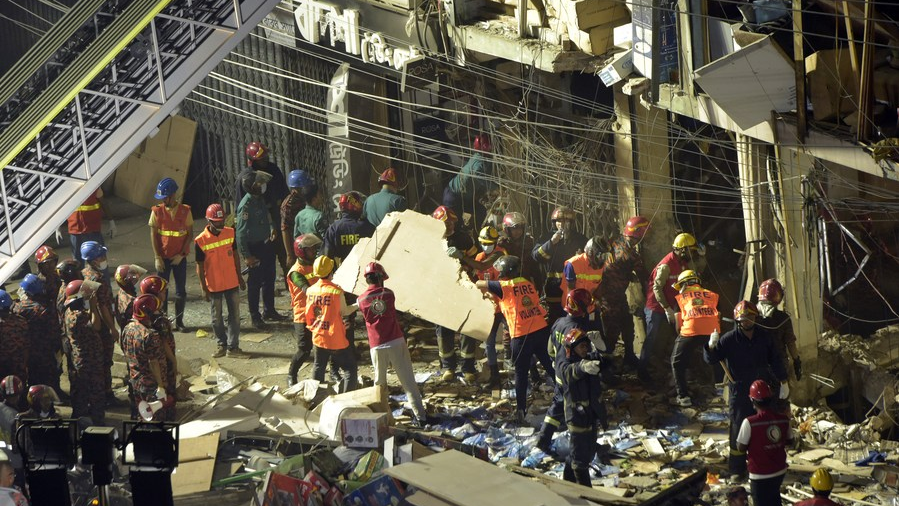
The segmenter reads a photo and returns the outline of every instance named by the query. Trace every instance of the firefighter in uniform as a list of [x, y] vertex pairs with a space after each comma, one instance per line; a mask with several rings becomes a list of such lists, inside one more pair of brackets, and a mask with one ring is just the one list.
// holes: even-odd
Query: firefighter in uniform
[[[468, 257], [463, 257], [463, 261], [476, 269], [476, 275], [479, 280], [490, 281], [499, 279], [498, 271], [493, 267], [493, 263], [501, 257], [507, 254], [504, 248], [497, 246], [499, 238], [499, 232], [492, 226], [487, 225], [480, 230], [478, 240], [482, 249], [470, 263]], [[485, 344], [487, 361], [489, 372], [488, 386], [492, 388], [498, 387], [500, 383], [499, 367], [496, 349], [496, 338], [504, 319], [499, 307], [498, 298], [492, 297], [495, 309], [494, 320], [487, 340]]]
[[[159, 276], [149, 276], [140, 282], [140, 295], [152, 295], [158, 298], [161, 305], [159, 309], [149, 321], [153, 330], [158, 333], [162, 343], [161, 349], [164, 354], [166, 366], [164, 370], [163, 386], [172, 399], [176, 398], [177, 380], [177, 360], [175, 356], [176, 348], [175, 338], [170, 319], [166, 316], [161, 308], [164, 307], [167, 295], [167, 282]], [[155, 417], [165, 421], [174, 421], [174, 409], [166, 409], [163, 414]], [[122, 346], [124, 351], [124, 337], [122, 337]], [[132, 322], [134, 312], [132, 303]]]
[[113, 354], [117, 333], [113, 311], [115, 304], [112, 294], [111, 285], [107, 273], [107, 248], [94, 241], [86, 241], [81, 248], [81, 255], [86, 264], [82, 272], [84, 280], [96, 282], [100, 285], [96, 293], [97, 306], [102, 324], [98, 331], [100, 335], [105, 369], [105, 389], [107, 402], [116, 405], [117, 401], [112, 390], [112, 381], [111, 370], [113, 363]]
[[677, 395], [674, 404], [686, 408], [693, 404], [688, 389], [686, 375], [688, 366], [693, 362], [693, 371], [705, 379], [710, 379], [710, 371], [697, 360], [703, 346], [713, 334], [718, 338], [720, 324], [717, 306], [720, 295], [702, 287], [700, 277], [693, 270], [684, 270], [679, 276], [674, 286], [680, 293], [674, 297], [679, 307], [677, 318], [679, 332], [672, 349], [671, 364]]
[[[51, 247], [44, 245], [37, 250], [35, 254], [35, 259], [38, 269], [38, 274], [44, 286], [46, 299], [51, 302], [55, 301], [60, 289], [62, 285], [62, 281], [56, 269], [59, 257]], [[55, 305], [51, 303], [54, 316], [58, 317]]]
[[[149, 222], [152, 246], [154, 251], [157, 274], [167, 281], [173, 276], [175, 287], [175, 325], [178, 331], [186, 332], [183, 317], [186, 300], [186, 285], [187, 259], [190, 249], [190, 240], [193, 235], [193, 220], [190, 207], [180, 202], [176, 197], [178, 186], [172, 178], [164, 178], [159, 182], [154, 197], [162, 202], [152, 207]], [[167, 299], [164, 305], [164, 311], [168, 312]]]
[[[157, 400], [167, 404], [172, 404], [167, 399], [169, 395], [165, 387], [166, 369], [167, 365], [164, 339], [154, 327], [153, 322], [161, 316], [162, 303], [155, 295], [143, 294], [135, 299], [133, 306], [133, 318], [122, 332], [122, 349], [126, 360], [132, 396], [132, 413], [137, 413], [141, 401], [151, 402]], [[166, 415], [167, 411], [173, 410], [167, 406], [154, 414], [154, 419], [163, 420], [171, 417]]]
[[[248, 190], [242, 183], [242, 177], [245, 173], [258, 171], [268, 175], [268, 181], [262, 194], [265, 205], [269, 212], [271, 223], [278, 223], [280, 216], [280, 205], [287, 196], [289, 191], [284, 174], [280, 167], [270, 160], [269, 149], [258, 141], [252, 141], [245, 147], [245, 153], [247, 160], [247, 167], [238, 175], [236, 187], [235, 202], [239, 205]], [[281, 266], [282, 273], [286, 276], [288, 266], [286, 262], [286, 252], [283, 248], [281, 241], [274, 238], [272, 246], [274, 254]]]
[[[595, 236], [586, 242], [583, 252], [568, 259], [564, 262], [561, 289], [563, 301], [568, 292], [576, 288], [582, 288], [588, 291], [596, 301], [599, 294], [599, 288], [603, 278], [603, 273], [609, 250], [608, 242], [599, 236]], [[592, 319], [599, 320], [599, 316], [596, 312], [597, 308], [595, 302], [589, 309]]]
[[29, 348], [28, 325], [26, 320], [12, 311], [13, 301], [10, 295], [5, 290], [0, 290], [0, 377], [15, 375], [28, 385], [29, 378], [28, 374]]
[[750, 386], [749, 397], [756, 412], [743, 420], [737, 438], [738, 448], [747, 454], [751, 494], [755, 505], [774, 505], [781, 503], [780, 488], [788, 467], [787, 462], [786, 447], [792, 444], [793, 437], [789, 417], [775, 409], [774, 393], [764, 380], [757, 380]]
[[[240, 273], [240, 258], [233, 228], [224, 226], [225, 221], [224, 210], [219, 203], [209, 205], [206, 211], [207, 226], [195, 239], [195, 256], [197, 263], [197, 273], [205, 300], [211, 303], [211, 322], [218, 347], [212, 357], [219, 358], [228, 354], [237, 358], [245, 358], [249, 356], [239, 349], [240, 319], [240, 305], [239, 290], [246, 290], [246, 285]], [[223, 303], [227, 306], [228, 318], [226, 327], [223, 316]]]
[[305, 206], [305, 200], [303, 194], [304, 188], [312, 184], [312, 180], [304, 170], [297, 169], [292, 171], [288, 174], [287, 184], [289, 191], [288, 195], [284, 198], [280, 206], [280, 224], [282, 239], [287, 256], [288, 267], [292, 267], [296, 260], [293, 249], [294, 239], [294, 225], [296, 216]]
[[[778, 347], [784, 360], [787, 371], [793, 373], [792, 379], [800, 380], [802, 376], [802, 365], [797, 346], [797, 339], [794, 332], [790, 315], [778, 307], [783, 300], [784, 292], [782, 285], [778, 280], [772, 278], [762, 282], [758, 291], [758, 301], [759, 317], [756, 325], [765, 329], [771, 335]], [[792, 360], [792, 369], [789, 365], [788, 360]]]
[[829, 498], [833, 488], [833, 479], [829, 472], [824, 468], [820, 468], [815, 471], [810, 479], [809, 483], [814, 495], [813, 497], [794, 504], [794, 506], [840, 506], [840, 504], [834, 501]]
[[645, 301], [644, 284], [648, 274], [636, 245], [641, 241], [647, 232], [649, 223], [645, 217], [635, 216], [628, 220], [619, 239], [613, 241], [609, 258], [605, 265], [598, 304], [601, 312], [606, 340], [607, 353], [613, 354], [620, 335], [624, 348], [623, 364], [628, 367], [637, 367], [639, 360], [634, 352], [633, 343], [635, 334], [634, 325], [634, 312], [630, 309], [626, 294], [631, 282], [636, 280], [643, 298], [635, 302], [640, 309], [639, 316], [642, 322], [643, 315], [642, 308]]
[[528, 371], [530, 367], [532, 357], [536, 356], [544, 368], [548, 378], [554, 378], [554, 368], [547, 350], [549, 331], [545, 318], [546, 312], [539, 303], [539, 295], [533, 283], [520, 276], [520, 262], [517, 256], [506, 255], [497, 260], [494, 266], [499, 273], [500, 281], [477, 281], [477, 287], [484, 291], [488, 291], [499, 298], [499, 303], [512, 339], [511, 346], [513, 363], [515, 367], [515, 384], [517, 408], [516, 418], [523, 420], [527, 406]]
[[408, 207], [405, 197], [397, 194], [398, 179], [395, 169], [391, 168], [387, 168], [379, 175], [378, 182], [381, 186], [381, 190], [377, 193], [371, 195], [364, 201], [362, 214], [364, 219], [376, 227], [381, 223], [386, 215], [391, 212], [400, 212], [405, 211]]
[[137, 285], [141, 278], [147, 271], [138, 265], [132, 264], [122, 264], [116, 270], [114, 276], [116, 282], [119, 287], [116, 300], [115, 317], [119, 328], [123, 329], [132, 318], [132, 307], [134, 299], [137, 295]]
[[568, 259], [576, 255], [587, 241], [585, 236], [573, 229], [575, 214], [573, 210], [566, 206], [556, 207], [550, 217], [554, 228], [547, 237], [542, 238], [534, 249], [532, 255], [535, 260], [543, 264], [545, 268], [545, 281], [543, 285], [542, 296], [543, 301], [548, 309], [548, 320], [550, 324], [563, 315], [562, 302], [563, 293], [561, 288], [564, 264]]
[[17, 417], [19, 413], [19, 407], [22, 403], [22, 396], [25, 391], [25, 386], [21, 379], [12, 375], [4, 376], [0, 383], [0, 420], [0, 441], [6, 442], [7, 446], [5, 450], [8, 458], [16, 473], [15, 484], [21, 488], [25, 489], [25, 476], [22, 456], [15, 438], [15, 432], [17, 425]]
[[61, 370], [57, 357], [61, 349], [61, 329], [53, 300], [47, 298], [43, 282], [35, 274], [27, 274], [20, 284], [19, 299], [13, 306], [12, 312], [23, 318], [27, 322], [29, 339], [28, 368], [28, 385], [43, 384], [52, 386], [58, 390]]
[[605, 430], [607, 423], [607, 413], [602, 397], [603, 390], [600, 379], [600, 374], [602, 361], [598, 352], [592, 350], [590, 340], [581, 329], [573, 328], [564, 337], [564, 357], [559, 360], [559, 375], [562, 381], [565, 419], [570, 435], [571, 450], [563, 471], [563, 479], [588, 487], [592, 487], [589, 469], [597, 453], [596, 434], [598, 428]]
[[294, 221], [293, 232], [295, 237], [305, 234], [314, 234], [319, 237], [323, 237], [328, 226], [323, 214], [324, 202], [321, 190], [315, 183], [306, 186], [303, 190], [303, 196], [306, 204], [304, 208], [297, 213]]
[[[535, 249], [535, 239], [527, 230], [527, 221], [522, 213], [513, 211], [504, 215], [501, 223], [502, 233], [497, 242], [498, 246], [506, 251], [506, 254], [517, 256], [522, 261], [521, 270], [521, 276], [538, 286], [542, 286], [543, 278], [539, 264], [530, 253]], [[507, 368], [511, 368], [511, 338], [507, 327], [504, 327], [502, 339], [504, 350], [504, 359]], [[531, 370], [531, 374], [536, 384], [539, 380], [539, 373], [534, 365]]]
[[746, 471], [746, 453], [738, 448], [737, 437], [742, 421], [754, 411], [748, 396], [751, 384], [758, 379], [766, 380], [770, 385], [780, 381], [780, 399], [786, 399], [789, 394], [787, 375], [782, 358], [777, 349], [776, 344], [764, 330], [754, 325], [758, 315], [757, 307], [749, 301], [741, 301], [734, 307], [734, 319], [737, 323], [734, 329], [722, 335], [717, 340], [713, 333], [704, 349], [704, 360], [709, 364], [722, 363], [729, 380], [730, 442], [729, 470], [732, 474], [742, 476]]
[[[448, 255], [461, 261], [465, 257], [474, 257], [477, 251], [471, 238], [467, 233], [456, 228], [458, 218], [453, 210], [445, 206], [438, 206], [432, 214], [433, 218], [443, 222], [445, 226], [445, 237], [448, 247]], [[457, 361], [455, 346], [455, 333], [452, 329], [437, 325], [438, 348], [441, 365], [443, 369], [442, 377], [443, 381], [452, 381], [455, 377]], [[472, 384], [476, 379], [475, 359], [477, 340], [468, 336], [460, 335], [459, 347], [462, 363], [462, 373], [466, 382]], [[463, 263], [463, 267], [468, 272], [467, 264]]]
[[100, 315], [97, 293], [101, 286], [98, 282], [87, 280], [74, 280], [66, 286], [66, 300], [65, 327], [71, 353], [71, 366], [69, 370], [70, 391], [73, 418], [89, 417], [95, 425], [102, 425], [105, 420], [105, 410], [106, 374], [109, 370], [106, 366], [101, 333], [104, 324]]
[[327, 256], [319, 256], [313, 263], [313, 275], [320, 279], [306, 290], [306, 304], [305, 321], [312, 334], [314, 349], [314, 361], [313, 376], [315, 380], [323, 383], [328, 362], [338, 368], [341, 381], [339, 389], [341, 393], [357, 389], [357, 365], [355, 356], [346, 337], [344, 318], [350, 315], [359, 308], [355, 305], [347, 306], [344, 297], [344, 291], [330, 279], [335, 267], [334, 261]]
[[72, 370], [72, 356], [70, 344], [66, 332], [66, 326], [65, 322], [66, 312], [66, 308], [65, 303], [67, 298], [66, 291], [67, 286], [71, 281], [83, 279], [79, 265], [77, 261], [73, 259], [67, 259], [57, 264], [56, 270], [61, 280], [61, 284], [56, 299], [57, 314], [60, 324], [62, 350], [65, 356], [68, 371]]
[[[81, 251], [82, 244], [87, 241], [94, 241], [103, 246], [102, 222], [103, 218], [111, 216], [107, 209], [103, 200], [103, 190], [98, 188], [74, 213], [70, 215], [67, 221], [68, 232], [70, 237], [72, 254], [78, 263], [80, 268], [84, 267]], [[114, 237], [116, 233], [116, 225], [114, 219], [109, 219], [109, 229], [110, 237]], [[61, 236], [57, 231], [57, 241], [61, 243]]]
[[312, 352], [312, 332], [307, 328], [305, 318], [306, 294], [307, 289], [319, 280], [312, 272], [314, 259], [318, 256], [318, 252], [322, 241], [313, 234], [305, 234], [295, 238], [292, 249], [296, 260], [288, 273], [288, 288], [290, 293], [293, 316], [294, 331], [297, 347], [290, 363], [287, 382], [289, 386], [293, 386], [298, 380], [297, 376], [300, 368]]

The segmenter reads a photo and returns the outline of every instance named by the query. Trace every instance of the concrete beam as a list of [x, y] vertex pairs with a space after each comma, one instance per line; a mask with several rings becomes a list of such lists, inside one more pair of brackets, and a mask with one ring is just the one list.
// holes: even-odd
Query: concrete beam
[[535, 67], [546, 72], [557, 73], [567, 71], [587, 71], [601, 67], [604, 59], [576, 51], [564, 51], [560, 45], [534, 39], [521, 39], [509, 34], [471, 25], [454, 27], [450, 33], [457, 48], [473, 51]]

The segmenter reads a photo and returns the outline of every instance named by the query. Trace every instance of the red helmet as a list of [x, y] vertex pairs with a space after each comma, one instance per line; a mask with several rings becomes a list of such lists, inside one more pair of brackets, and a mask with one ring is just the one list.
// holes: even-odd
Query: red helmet
[[386, 184], [394, 186], [397, 186], [397, 175], [395, 169], [389, 167], [382, 172], [378, 178], [378, 182], [382, 184]]
[[150, 294], [142, 294], [135, 299], [133, 303], [132, 315], [135, 319], [140, 320], [148, 318], [155, 312], [159, 310], [162, 304], [157, 296]]
[[118, 267], [115, 272], [115, 279], [118, 285], [123, 288], [130, 287], [134, 287], [138, 281], [147, 271], [143, 268], [137, 265], [131, 264], [125, 264]]
[[578, 346], [583, 341], [589, 341], [589, 339], [584, 331], [578, 328], [573, 328], [565, 334], [563, 343], [565, 348], [566, 356], [570, 356], [572, 350]]
[[757, 317], [759, 313], [756, 305], [751, 302], [743, 300], [739, 302], [735, 307], [733, 312], [734, 316], [734, 320], [738, 322], [747, 319], [751, 316], [753, 318]]
[[491, 152], [492, 148], [492, 145], [489, 138], [486, 134], [479, 134], [474, 137], [473, 147], [475, 151]]
[[763, 380], [756, 380], [751, 385], [749, 391], [749, 397], [754, 401], [764, 401], [770, 399], [773, 395], [770, 386]]
[[649, 225], [649, 220], [641, 216], [634, 216], [627, 221], [625, 225], [623, 234], [624, 236], [638, 239], [642, 239], [645, 235]]
[[780, 303], [783, 300], [784, 292], [782, 285], [777, 279], [772, 278], [762, 282], [759, 287], [758, 296], [758, 301], [766, 301], [776, 305]]
[[364, 271], [364, 275], [366, 278], [370, 275], [376, 275], [383, 281], [389, 278], [384, 268], [380, 263], [376, 262], [369, 262]]
[[24, 389], [24, 384], [20, 378], [14, 375], [9, 375], [0, 380], [0, 394], [4, 397], [8, 397], [21, 394]]
[[140, 283], [140, 294], [149, 294], [158, 296], [166, 290], [167, 284], [166, 280], [159, 276], [155, 275], [151, 275], [143, 279]]
[[503, 229], [521, 227], [525, 226], [527, 222], [523, 214], [519, 212], [509, 212], [504, 215], [502, 225]]
[[44, 245], [38, 249], [35, 254], [35, 263], [40, 264], [51, 261], [57, 261], [59, 256], [55, 253], [54, 249], [46, 245]]
[[262, 159], [267, 153], [267, 148], [258, 141], [252, 141], [246, 145], [245, 153], [248, 161], [248, 165], [252, 165], [252, 162]]
[[458, 221], [457, 214], [450, 208], [442, 205], [438, 206], [432, 214], [432, 217], [440, 221], [445, 222], [449, 221], [454, 222]]
[[66, 299], [64, 303], [68, 306], [73, 300], [80, 299], [89, 300], [96, 292], [100, 286], [99, 282], [77, 279], [68, 283], [65, 290]]
[[570, 208], [566, 206], [557, 206], [554, 210], [551, 216], [551, 221], [561, 221], [565, 220], [570, 221], [575, 221], [575, 215], [574, 211]]
[[207, 207], [205, 215], [206, 219], [210, 221], [225, 221], [225, 214], [222, 205], [218, 203], [213, 203]]
[[52, 387], [45, 385], [33, 385], [28, 389], [27, 398], [27, 402], [31, 409], [37, 412], [43, 411], [42, 401], [47, 397], [53, 403], [58, 403], [59, 399], [55, 391]]
[[341, 195], [338, 204], [339, 209], [344, 212], [355, 214], [360, 214], [363, 206], [363, 196], [358, 191], [351, 191]]
[[323, 243], [315, 234], [309, 234], [305, 234], [298, 236], [294, 241], [293, 248], [296, 257], [304, 260], [310, 262], [314, 260], [318, 251], [314, 251], [307, 255], [305, 249], [308, 248], [313, 248]]
[[594, 304], [594, 299], [591, 293], [585, 289], [581, 288], [573, 289], [566, 295], [564, 309], [569, 315], [576, 317], [581, 317], [586, 316], [590, 306]]

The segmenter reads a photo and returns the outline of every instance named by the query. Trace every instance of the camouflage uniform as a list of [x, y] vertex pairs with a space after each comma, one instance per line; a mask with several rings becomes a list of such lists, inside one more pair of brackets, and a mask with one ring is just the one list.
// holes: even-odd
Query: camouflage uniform
[[28, 367], [29, 376], [28, 385], [35, 385], [42, 384], [51, 386], [55, 390], [59, 390], [59, 378], [61, 373], [57, 359], [57, 354], [61, 348], [61, 329], [55, 307], [41, 300], [35, 300], [26, 296], [17, 301], [12, 308], [12, 312], [25, 319], [28, 325], [29, 344]]
[[648, 273], [638, 251], [628, 245], [624, 237], [620, 238], [612, 243], [611, 258], [605, 265], [602, 282], [600, 286], [599, 308], [602, 315], [606, 345], [608, 353], [613, 353], [620, 334], [625, 352], [625, 358], [636, 359], [633, 349], [634, 333], [634, 322], [633, 313], [629, 307], [626, 294], [629, 285], [632, 280], [638, 282], [642, 288], [644, 280], [648, 279]]
[[132, 317], [133, 311], [133, 302], [136, 297], [125, 290], [120, 288], [117, 295], [114, 316], [120, 329], [124, 329]]
[[[169, 347], [174, 357], [176, 348], [175, 339], [172, 329], [171, 322], [167, 317], [160, 317], [153, 323], [153, 329], [157, 331], [162, 339], [162, 345]], [[167, 394], [175, 398], [177, 385], [176, 376], [177, 364], [173, 364], [163, 348], [162, 353], [165, 358], [165, 364], [166, 366], [162, 372], [163, 379], [165, 383], [164, 387]], [[175, 409], [166, 409], [163, 421], [175, 421]]]
[[71, 386], [72, 418], [89, 416], [95, 424], [102, 424], [105, 419], [105, 395], [104, 372], [104, 358], [101, 340], [101, 334], [92, 327], [90, 309], [82, 309], [78, 310], [68, 309], [65, 314], [65, 329], [71, 351], [71, 366], [69, 370], [69, 377]]
[[0, 313], [0, 378], [9, 375], [17, 375], [27, 386], [29, 378], [28, 373], [29, 347], [28, 336], [28, 325], [25, 319], [15, 313]]
[[[89, 262], [82, 271], [83, 279], [100, 283], [96, 296], [98, 307], [103, 308], [108, 308], [111, 313], [115, 315], [115, 304], [110, 283], [103, 271], [96, 270]], [[101, 341], [103, 373], [104, 381], [104, 392], [111, 392], [112, 388], [112, 381], [111, 370], [113, 363], [113, 356], [115, 340], [113, 336], [115, 329], [107, 329], [104, 323], [98, 332]]]
[[[166, 378], [166, 357], [162, 347], [166, 345], [164, 339], [157, 330], [149, 328], [137, 321], [133, 320], [123, 329], [121, 342], [127, 365], [131, 390], [133, 397], [133, 410], [142, 400], [150, 401], [156, 398], [157, 388], [165, 385], [159, 385], [153, 375], [150, 364], [155, 360], [159, 365], [162, 378]], [[158, 414], [156, 418], [161, 419]]]

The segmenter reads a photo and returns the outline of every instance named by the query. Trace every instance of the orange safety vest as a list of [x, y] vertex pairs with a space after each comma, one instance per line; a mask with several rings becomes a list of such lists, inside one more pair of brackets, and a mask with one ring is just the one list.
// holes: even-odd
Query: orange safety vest
[[164, 258], [169, 259], [179, 254], [183, 254], [186, 243], [188, 240], [188, 233], [187, 220], [190, 215], [190, 207], [186, 205], [182, 204], [177, 205], [174, 215], [168, 212], [164, 204], [161, 203], [152, 207], [151, 211], [155, 217], [156, 231], [159, 234], [161, 243], [161, 253]]
[[[575, 287], [568, 287], [568, 282], [563, 273], [562, 280], [562, 287], [563, 301], [566, 300], [569, 291], [579, 288], [583, 288], [596, 297], [595, 293], [601, 282], [604, 270], [604, 266], [597, 269], [590, 266], [586, 253], [582, 253], [566, 260], [565, 264], [571, 264], [576, 274]], [[592, 304], [588, 309], [589, 313], [595, 311], [595, 304]]]
[[347, 348], [349, 343], [346, 337], [346, 330], [341, 313], [341, 306], [343, 290], [328, 279], [319, 279], [316, 283], [308, 288], [306, 294], [306, 302], [305, 317], [307, 328], [311, 331], [314, 345], [320, 348], [331, 350], [338, 350]]
[[291, 274], [296, 272], [305, 278], [310, 286], [316, 283], [319, 279], [312, 274], [312, 264], [306, 265], [295, 262], [288, 274], [288, 286], [292, 302], [293, 318], [293, 323], [305, 323], [305, 315], [306, 297], [301, 288], [295, 285], [290, 279]]
[[503, 296], [499, 301], [500, 308], [505, 318], [508, 329], [512, 338], [518, 338], [537, 331], [547, 327], [547, 323], [545, 319], [545, 311], [539, 302], [539, 294], [534, 284], [523, 277], [519, 277], [509, 280], [500, 280]]
[[99, 232], [101, 231], [103, 213], [96, 190], [82, 205], [78, 207], [74, 213], [69, 216], [68, 221], [68, 233], [76, 235]]
[[[495, 281], [499, 280], [499, 272], [492, 266], [485, 270], [476, 272], [478, 280]], [[501, 313], [499, 306], [499, 297], [493, 295], [493, 302], [495, 309], [495, 314]], [[476, 255], [475, 260], [479, 262], [483, 261], [488, 255], [482, 251]], [[508, 254], [505, 249], [500, 247], [496, 247], [496, 250], [500, 252], [504, 255]]]
[[209, 291], [217, 293], [239, 287], [239, 281], [234, 259], [234, 249], [235, 233], [232, 227], [224, 227], [218, 235], [212, 234], [206, 226], [201, 234], [196, 237], [195, 242], [205, 254], [204, 269], [206, 284]]
[[675, 296], [675, 299], [679, 305], [682, 324], [680, 334], [685, 337], [702, 336], [708, 336], [715, 330], [720, 330], [719, 314], [717, 308], [719, 295], [715, 293], [700, 287], [688, 287], [686, 291]]

